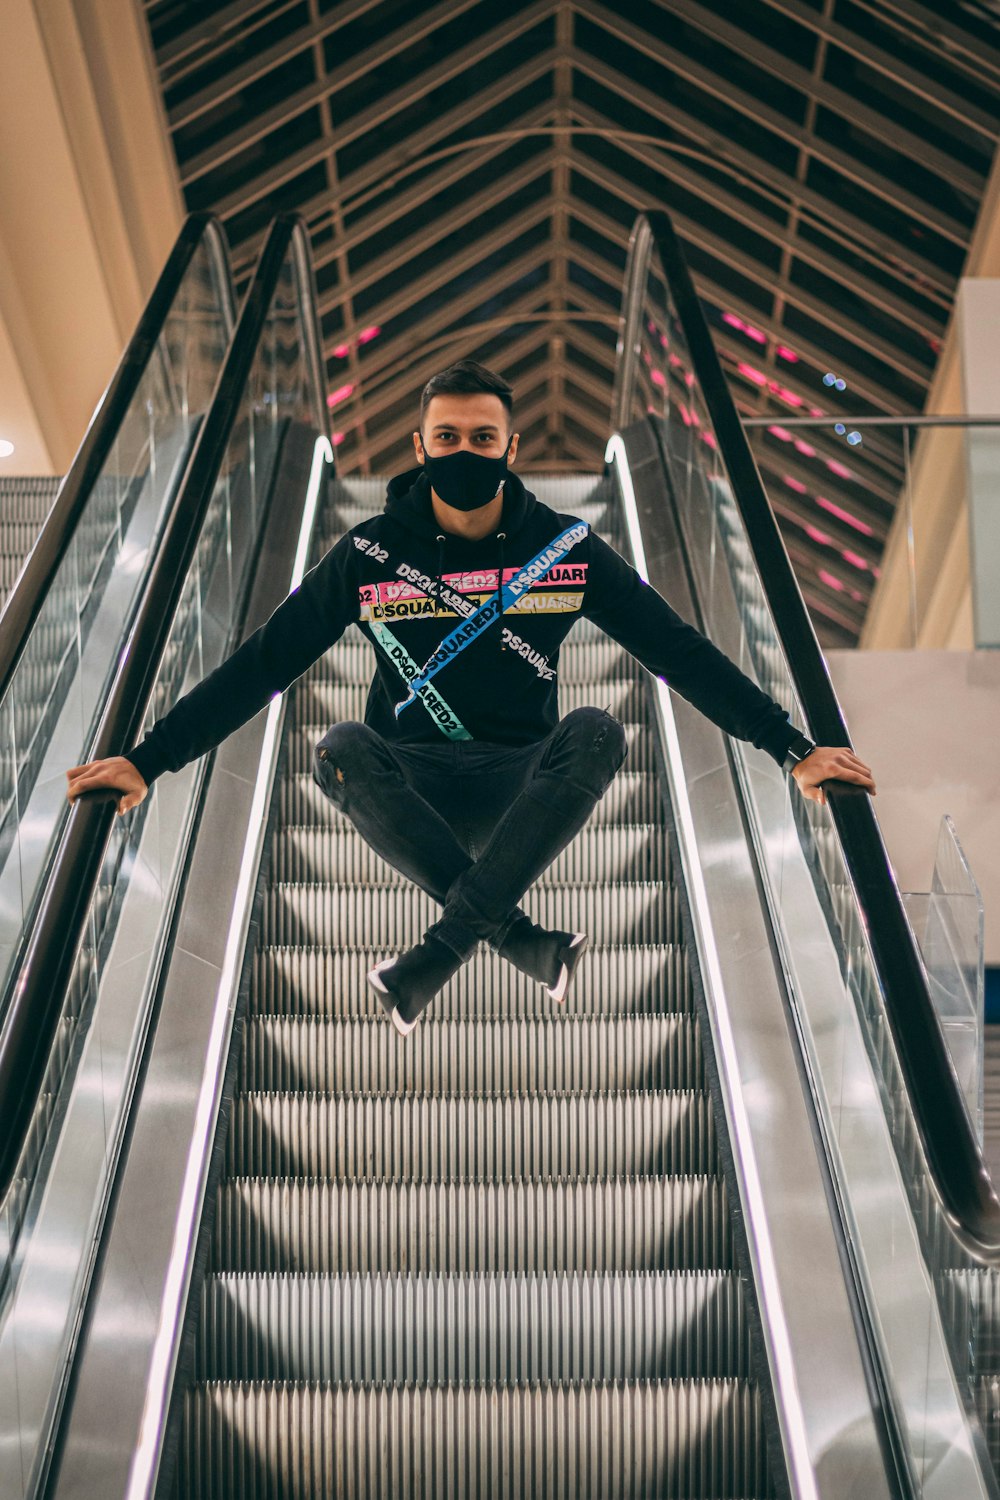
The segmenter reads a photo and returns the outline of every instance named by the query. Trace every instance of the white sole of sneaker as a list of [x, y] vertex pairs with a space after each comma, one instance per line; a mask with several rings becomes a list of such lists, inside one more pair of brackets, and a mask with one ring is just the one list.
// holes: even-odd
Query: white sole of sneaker
[[588, 943], [588, 935], [584, 932], [577, 932], [567, 946], [569, 952], [576, 954], [571, 964], [562, 963], [559, 976], [555, 985], [548, 988], [548, 992], [552, 999], [559, 1003], [564, 1003], [570, 981], [579, 959]]
[[386, 968], [397, 961], [393, 956], [379, 962], [368, 972], [367, 977], [369, 982], [379, 995], [393, 1025], [399, 1034], [406, 1035], [413, 1030], [418, 1020], [408, 1023], [403, 1019], [395, 1005], [391, 1003], [387, 1005], [385, 999], [392, 999], [390, 991], [379, 976], [381, 970]]

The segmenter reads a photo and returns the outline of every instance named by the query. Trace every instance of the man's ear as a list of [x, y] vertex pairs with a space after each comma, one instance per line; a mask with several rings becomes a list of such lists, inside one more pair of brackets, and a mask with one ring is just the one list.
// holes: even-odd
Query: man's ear
[[519, 436], [519, 432], [514, 432], [511, 437], [510, 448], [507, 459], [508, 464], [513, 462], [516, 457]]
[[414, 431], [412, 434], [417, 461], [422, 464], [424, 460], [424, 452], [419, 431]]

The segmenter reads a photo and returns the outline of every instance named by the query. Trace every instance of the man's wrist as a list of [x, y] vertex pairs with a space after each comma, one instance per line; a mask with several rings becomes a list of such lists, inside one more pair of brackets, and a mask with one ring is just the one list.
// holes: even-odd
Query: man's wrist
[[790, 774], [796, 766], [817, 748], [816, 743], [800, 732], [788, 747], [782, 768], [786, 774]]

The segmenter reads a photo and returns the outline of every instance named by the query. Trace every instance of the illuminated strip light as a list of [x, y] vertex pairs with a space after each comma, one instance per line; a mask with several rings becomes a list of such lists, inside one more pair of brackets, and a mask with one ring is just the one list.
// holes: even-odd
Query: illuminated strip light
[[[276, 752], [282, 719], [282, 693], [276, 693], [269, 704], [224, 959], [220, 975], [212, 1023], [164, 1289], [160, 1318], [153, 1348], [140, 1434], [129, 1474], [125, 1500], [149, 1500], [155, 1480], [175, 1362], [175, 1334], [188, 1293], [193, 1252], [204, 1194], [210, 1142], [218, 1112], [223, 1074], [222, 1059], [231, 1033], [232, 1011], [248, 929], [260, 847], [263, 840], [272, 791]], [[330, 442], [323, 436], [316, 440], [289, 592], [293, 592], [302, 582], [315, 520], [324, 466], [334, 461]]]
[[[774, 1390], [796, 1494], [802, 1500], [819, 1500], [795, 1369], [769, 1229], [765, 1215], [763, 1193], [742, 1089], [727, 1086], [726, 1092], [749, 1211], [746, 1217], [748, 1237], [757, 1254], [757, 1269], [768, 1314], [763, 1326], [770, 1340], [775, 1368]], [[695, 853], [697, 847], [692, 810], [684, 776], [671, 777], [675, 813], [684, 846], [689, 850], [688, 868], [689, 894], [705, 949], [699, 956], [716, 999], [717, 1041], [725, 1062], [721, 1077], [727, 1081], [740, 1078], [737, 1049], [731, 1025], [703, 871]], [[622, 438], [616, 432], [608, 442], [604, 461], [616, 464], [637, 571], [648, 584], [649, 580], [632, 479]], [[668, 763], [681, 768], [683, 762], [668, 685], [662, 677], [655, 677], [655, 687], [668, 747]]]

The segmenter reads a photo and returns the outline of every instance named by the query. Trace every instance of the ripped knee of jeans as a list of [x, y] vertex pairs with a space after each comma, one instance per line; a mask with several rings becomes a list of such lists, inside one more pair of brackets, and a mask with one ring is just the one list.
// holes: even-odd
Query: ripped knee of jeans
[[[329, 760], [330, 754], [329, 750], [324, 747], [320, 747], [317, 751], [317, 757], [319, 761], [326, 762]], [[336, 779], [342, 786], [345, 782], [343, 770], [338, 766], [334, 766], [333, 768]]]

